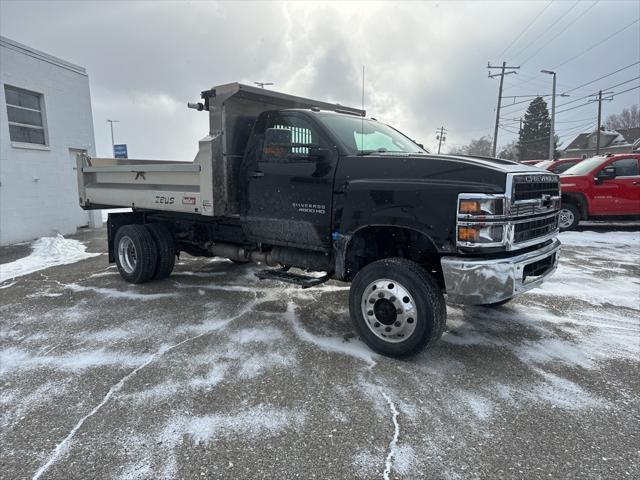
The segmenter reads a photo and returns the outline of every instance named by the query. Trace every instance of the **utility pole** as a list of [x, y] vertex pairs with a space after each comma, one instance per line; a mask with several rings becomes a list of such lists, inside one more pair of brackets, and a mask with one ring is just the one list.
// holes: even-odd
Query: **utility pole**
[[[501, 104], [503, 87], [504, 76], [509, 74], [518, 73], [515, 71], [521, 67], [507, 67], [505, 62], [503, 62], [501, 67], [499, 66], [491, 66], [489, 62], [487, 66], [488, 70], [495, 69], [501, 69], [501, 73], [491, 74], [489, 71], [488, 77], [492, 78], [500, 76], [499, 92], [496, 113], [496, 117], [492, 150], [492, 156], [495, 157], [496, 153], [497, 146], [498, 130], [499, 125]], [[509, 69], [511, 71], [506, 72], [505, 69]]]
[[597, 94], [593, 94], [590, 96], [597, 96], [597, 99], [593, 99], [589, 101], [590, 103], [594, 102], [598, 102], [597, 124], [596, 135], [597, 133], [596, 144], [596, 149], [595, 156], [599, 155], [600, 151], [601, 123], [601, 108], [603, 100], [608, 101], [614, 100], [612, 97], [603, 98], [603, 94], [608, 95], [606, 94], [611, 94], [614, 92], [603, 92], [601, 89]]
[[115, 146], [114, 139], [114, 134], [113, 127], [113, 123], [119, 123], [119, 120], [113, 120], [107, 119], [107, 123], [110, 123], [110, 127], [112, 144], [112, 153], [115, 158], [115, 149], [114, 144]]
[[555, 145], [555, 116], [556, 94], [556, 72], [551, 71], [547, 70], [541, 70], [541, 74], [542, 73], [553, 75], [552, 94], [552, 104], [550, 124], [549, 143], [549, 160], [554, 161]]
[[265, 85], [267, 86], [274, 85], [274, 83], [270, 82], [252, 82], [261, 88], [264, 89]]
[[446, 131], [447, 131], [442, 125], [441, 128], [436, 130], [436, 139], [439, 141], [438, 146], [438, 154], [440, 154], [441, 150], [441, 146], [443, 141], [446, 141]]

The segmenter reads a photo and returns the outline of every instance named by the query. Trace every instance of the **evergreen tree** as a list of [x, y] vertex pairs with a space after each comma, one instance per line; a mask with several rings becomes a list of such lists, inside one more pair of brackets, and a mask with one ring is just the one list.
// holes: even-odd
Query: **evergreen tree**
[[[525, 114], [522, 128], [520, 132], [517, 146], [520, 160], [541, 159], [545, 159], [549, 158], [550, 117], [546, 102], [540, 97], [536, 97], [530, 104]], [[558, 143], [556, 139], [554, 143]]]

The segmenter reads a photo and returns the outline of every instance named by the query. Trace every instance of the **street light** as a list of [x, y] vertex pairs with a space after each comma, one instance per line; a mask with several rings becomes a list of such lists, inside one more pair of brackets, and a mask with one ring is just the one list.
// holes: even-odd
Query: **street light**
[[119, 123], [119, 120], [114, 120], [106, 119], [107, 123], [110, 123], [111, 136], [112, 144], [112, 153], [115, 158], [114, 134], [113, 127], [113, 123]]
[[555, 142], [555, 108], [556, 86], [556, 72], [551, 71], [547, 70], [541, 70], [541, 73], [553, 75], [552, 100], [551, 118], [550, 127], [549, 150], [549, 160], [554, 160]]

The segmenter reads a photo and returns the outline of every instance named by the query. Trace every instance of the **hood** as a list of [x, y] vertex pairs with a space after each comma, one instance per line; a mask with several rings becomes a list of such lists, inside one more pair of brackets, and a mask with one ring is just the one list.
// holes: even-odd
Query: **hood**
[[423, 184], [431, 189], [449, 189], [468, 192], [504, 193], [506, 185], [506, 174], [512, 173], [550, 174], [545, 170], [511, 161], [485, 157], [438, 155], [407, 155], [387, 153], [380, 153], [361, 156], [351, 156], [341, 158], [336, 176], [336, 184], [359, 182], [375, 183], [377, 188], [383, 188], [385, 184]]
[[523, 173], [528, 172], [537, 173], [547, 170], [531, 165], [523, 164], [515, 161], [502, 159], [491, 157], [464, 155], [439, 155], [436, 157], [446, 159], [453, 162], [458, 162], [471, 165], [477, 165], [507, 173]]

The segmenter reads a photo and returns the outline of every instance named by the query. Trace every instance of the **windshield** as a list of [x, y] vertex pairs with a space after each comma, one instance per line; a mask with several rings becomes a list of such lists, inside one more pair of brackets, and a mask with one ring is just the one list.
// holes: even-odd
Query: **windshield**
[[563, 172], [564, 175], [583, 175], [587, 174], [604, 162], [606, 159], [606, 157], [598, 156], [597, 157], [593, 157], [583, 160], [570, 168]]
[[320, 114], [322, 121], [341, 141], [351, 154], [364, 154], [376, 152], [415, 153], [428, 153], [402, 134], [390, 127], [379, 122], [352, 116], [347, 116], [328, 114]]

